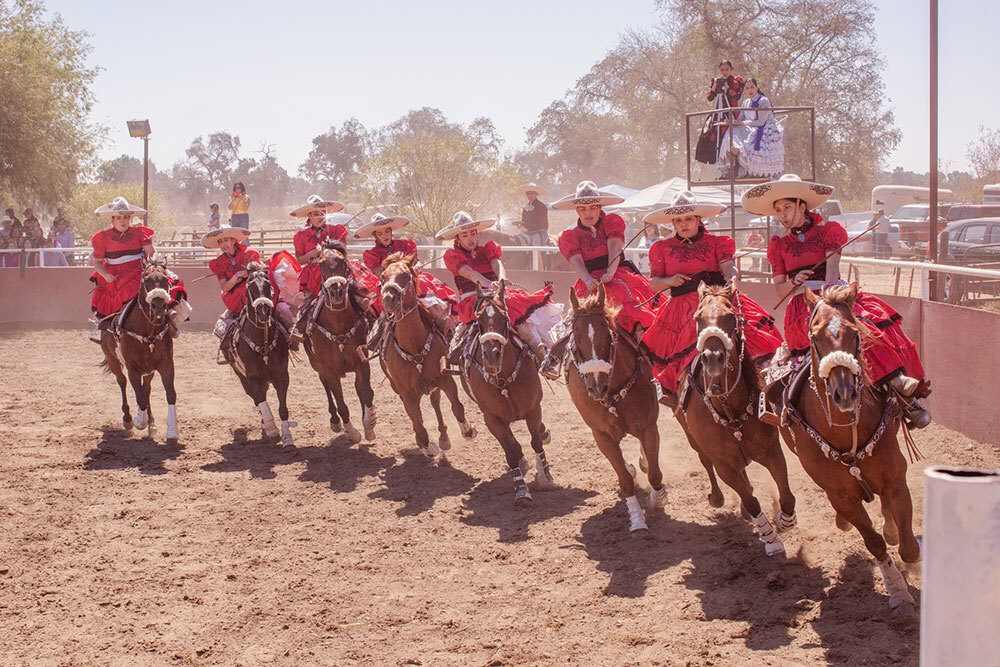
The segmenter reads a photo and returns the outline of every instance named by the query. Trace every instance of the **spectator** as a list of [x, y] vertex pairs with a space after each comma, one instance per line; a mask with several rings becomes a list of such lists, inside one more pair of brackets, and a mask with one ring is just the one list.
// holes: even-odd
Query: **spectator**
[[250, 198], [242, 182], [237, 182], [233, 187], [229, 208], [231, 215], [231, 226], [244, 229], [249, 230], [249, 216]]
[[208, 230], [211, 231], [219, 229], [221, 225], [219, 206], [217, 203], [210, 203], [210, 218], [208, 224]]
[[873, 211], [873, 216], [870, 226], [876, 226], [873, 235], [873, 253], [876, 258], [883, 259], [889, 259], [891, 254], [891, 249], [889, 245], [889, 241], [890, 223], [889, 218], [884, 215], [884, 209], [878, 209]]
[[11, 234], [12, 220], [8, 215], [4, 215], [1, 222], [3, 227], [0, 227], [0, 238], [5, 239], [3, 240], [9, 239]]
[[5, 211], [5, 215], [10, 218], [12, 222], [12, 226], [22, 227], [21, 221], [17, 217], [16, 219], [15, 213], [13, 207], [8, 207]]
[[68, 221], [64, 215], [64, 208], [63, 204], [59, 204], [56, 209], [56, 215], [52, 222], [51, 229], [54, 230], [58, 227], [60, 223], [64, 222], [68, 225]]
[[734, 123], [732, 152], [738, 157], [739, 171], [737, 176], [764, 177], [778, 177], [784, 171], [784, 157], [782, 129], [776, 122], [770, 101], [759, 88], [757, 80], [753, 78], [747, 78], [745, 85], [746, 98], [741, 105], [746, 110], [741, 112]]
[[[43, 266], [47, 267], [64, 266], [68, 266], [69, 264], [66, 257], [66, 253], [47, 250], [42, 253], [43, 257]], [[50, 238], [44, 241], [44, 248], [57, 248], [58, 244], [54, 238]]]
[[[732, 112], [716, 114], [709, 116], [699, 138], [696, 153], [696, 159], [704, 164], [717, 164], [717, 177], [721, 178], [728, 177], [729, 159], [718, 161], [719, 153], [726, 154], [722, 149], [728, 125], [717, 125], [733, 119]], [[724, 60], [719, 63], [719, 76], [712, 79], [707, 97], [708, 102], [716, 101], [716, 109], [731, 108], [738, 107], [745, 83], [742, 77], [733, 75], [732, 63], [728, 60]]]
[[25, 228], [26, 236], [29, 229], [37, 229], [38, 236], [44, 236], [44, 231], [43, 231], [39, 221], [31, 208], [26, 208], [24, 211], [25, 218], [23, 223]]
[[73, 266], [75, 261], [74, 254], [72, 250], [75, 246], [75, 237], [74, 233], [69, 227], [68, 220], [61, 215], [54, 221], [53, 227], [54, 233], [52, 235], [56, 243], [56, 247], [67, 249], [63, 254], [68, 265]]
[[[747, 249], [761, 249], [764, 245], [764, 238], [759, 229], [754, 228], [750, 230], [746, 240]], [[759, 270], [760, 266], [760, 257], [752, 257], [752, 270]]]

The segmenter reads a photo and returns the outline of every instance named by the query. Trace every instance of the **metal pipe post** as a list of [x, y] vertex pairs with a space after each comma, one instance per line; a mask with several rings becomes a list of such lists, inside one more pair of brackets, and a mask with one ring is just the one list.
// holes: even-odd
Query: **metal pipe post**
[[[938, 4], [937, 0], [930, 0], [930, 12], [929, 27], [930, 39], [929, 50], [930, 54], [929, 71], [929, 192], [930, 196], [928, 258], [934, 262], [939, 260], [937, 252], [938, 246], [937, 236], [938, 232]], [[938, 300], [938, 282], [936, 274], [931, 280], [931, 300]]]
[[144, 144], [143, 179], [143, 208], [147, 211], [143, 216], [144, 224], [148, 224], [148, 212], [149, 208], [148, 203], [148, 188], [149, 172], [148, 168], [149, 164], [149, 150], [148, 145], [149, 139], [147, 135], [146, 137], [143, 137]]

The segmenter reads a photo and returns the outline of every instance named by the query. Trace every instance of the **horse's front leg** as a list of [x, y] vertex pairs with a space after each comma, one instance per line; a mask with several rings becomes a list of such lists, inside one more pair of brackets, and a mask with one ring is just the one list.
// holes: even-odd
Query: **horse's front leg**
[[289, 412], [287, 404], [287, 394], [289, 383], [289, 374], [286, 360], [285, 364], [278, 367], [275, 371], [272, 378], [279, 404], [279, 417], [281, 421], [281, 439], [284, 447], [294, 447], [294, 441], [290, 429], [294, 424], [289, 421]]
[[752, 486], [744, 468], [731, 465], [728, 461], [716, 461], [715, 467], [719, 475], [725, 483], [736, 491], [741, 500], [744, 517], [750, 519], [765, 547], [766, 556], [785, 555], [785, 550], [783, 543], [771, 523], [762, 510], [759, 501], [754, 495]]
[[161, 381], [165, 391], [167, 406], [167, 418], [166, 441], [168, 445], [176, 445], [179, 440], [176, 410], [176, 393], [174, 384], [175, 374], [175, 370], [172, 357], [166, 359], [159, 370]]
[[452, 407], [452, 411], [460, 427], [463, 437], [470, 440], [476, 436], [476, 429], [466, 421], [466, 414], [464, 406], [461, 402], [457, 386], [452, 376], [448, 375], [442, 375], [440, 385], [447, 396]]
[[652, 507], [662, 508], [668, 503], [667, 487], [663, 483], [663, 477], [659, 461], [659, 434], [655, 419], [641, 435], [640, 440], [641, 451], [644, 455], [647, 467], [647, 478], [651, 485], [650, 498], [650, 503]]
[[355, 387], [362, 409], [362, 423], [365, 439], [370, 441], [375, 439], [375, 431], [376, 417], [374, 405], [374, 392], [371, 383], [371, 375], [370, 364], [366, 361], [357, 363], [354, 380]]
[[330, 382], [328, 382], [323, 372], [320, 372], [320, 379], [325, 391], [328, 402], [328, 412], [330, 416], [330, 428], [333, 433], [340, 433], [343, 429], [334, 400]]
[[133, 422], [127, 398], [127, 378], [121, 366], [115, 358], [108, 357], [107, 364], [109, 369], [115, 377], [120, 389], [122, 400], [121, 406], [123, 414], [123, 426], [124, 430], [129, 431], [133, 428]]
[[543, 447], [552, 439], [542, 420], [542, 412], [540, 404], [528, 414], [525, 419], [526, 425], [531, 436], [531, 446], [535, 453], [536, 471], [535, 483], [542, 487], [548, 487], [554, 485], [554, 479]]
[[528, 462], [523, 456], [523, 451], [520, 445], [509, 426], [509, 422], [489, 412], [484, 412], [484, 420], [489, 431], [497, 440], [502, 447], [510, 474], [513, 480], [515, 493], [514, 502], [520, 506], [527, 506], [533, 501], [524, 478], [529, 466]]
[[135, 427], [140, 430], [148, 428], [152, 429], [152, 421], [150, 413], [149, 396], [149, 388], [144, 382], [143, 376], [137, 371], [129, 367], [128, 372], [129, 381], [135, 395], [138, 410], [135, 416], [134, 423]]
[[643, 537], [648, 535], [648, 529], [645, 519], [645, 514], [636, 495], [635, 469], [626, 463], [622, 454], [620, 446], [620, 439], [615, 439], [603, 432], [592, 429], [597, 446], [611, 464], [618, 478], [620, 488], [625, 499], [630, 523], [629, 530], [633, 537]]
[[449, 437], [447, 434], [447, 427], [444, 421], [441, 406], [441, 388], [434, 388], [429, 395], [431, 404], [436, 417], [439, 434], [439, 439], [438, 444], [442, 452], [450, 450], [452, 445]]
[[780, 533], [797, 525], [795, 510], [796, 500], [790, 488], [786, 463], [776, 430], [769, 436], [767, 442], [768, 450], [763, 463], [770, 473], [778, 488], [780, 509], [775, 519], [775, 527]]
[[422, 421], [422, 416], [420, 408], [420, 394], [412, 395], [407, 393], [400, 395], [405, 410], [411, 421], [413, 427], [417, 445], [428, 458], [433, 458], [441, 451], [436, 444], [429, 441], [429, 435]]

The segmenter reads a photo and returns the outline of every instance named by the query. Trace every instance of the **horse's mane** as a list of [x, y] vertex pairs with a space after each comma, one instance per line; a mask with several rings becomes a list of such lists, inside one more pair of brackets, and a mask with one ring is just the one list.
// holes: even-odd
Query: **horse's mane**
[[386, 269], [395, 264], [403, 262], [407, 262], [407, 268], [411, 274], [415, 275], [417, 270], [413, 268], [412, 260], [411, 262], [410, 257], [416, 257], [413, 255], [406, 255], [402, 252], [397, 251], [390, 254], [382, 261], [382, 266], [383, 270]]
[[327, 238], [322, 243], [322, 248], [326, 250], [331, 250], [336, 252], [343, 256], [346, 260], [347, 253], [347, 249], [344, 242], [331, 238]]
[[362, 299], [369, 297], [368, 291], [360, 286], [357, 281], [352, 268], [348, 262], [346, 244], [341, 241], [329, 238], [324, 240], [321, 246], [325, 251], [328, 250], [345, 263], [348, 267], [348, 294], [357, 302]]
[[[853, 311], [853, 303], [856, 298], [856, 294], [850, 285], [832, 285], [824, 288], [819, 296], [823, 302], [837, 310], [845, 321], [845, 325], [856, 332], [863, 346], [867, 343], [877, 341], [881, 343], [881, 336], [872, 333], [869, 328], [858, 321]], [[867, 371], [863, 354], [859, 360], [867, 376]]]
[[[599, 299], [599, 294], [596, 291], [583, 299], [579, 304], [579, 311], [585, 314], [598, 314], [600, 310]], [[621, 309], [621, 305], [610, 303], [605, 298], [603, 313], [612, 323], [616, 323], [618, 315]]]
[[246, 270], [249, 274], [263, 271], [267, 272], [268, 270], [267, 266], [262, 262], [258, 261], [251, 261], [246, 265]]

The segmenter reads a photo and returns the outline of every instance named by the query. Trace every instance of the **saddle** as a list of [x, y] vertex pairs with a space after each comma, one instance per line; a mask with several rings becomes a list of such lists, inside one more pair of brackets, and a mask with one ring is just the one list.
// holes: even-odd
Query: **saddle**
[[765, 377], [765, 388], [760, 394], [758, 408], [758, 418], [765, 423], [776, 427], [787, 426], [787, 417], [784, 410], [785, 406], [796, 402], [809, 374], [811, 355], [807, 353], [803, 355], [793, 356], [784, 344], [774, 355], [767, 369]]

